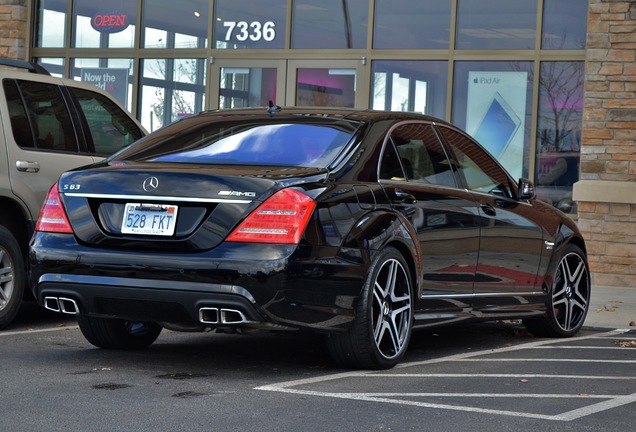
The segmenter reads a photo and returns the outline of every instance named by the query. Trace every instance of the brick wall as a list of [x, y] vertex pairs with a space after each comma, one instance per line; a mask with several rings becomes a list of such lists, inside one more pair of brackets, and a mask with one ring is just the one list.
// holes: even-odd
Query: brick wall
[[590, 0], [589, 4], [584, 111], [581, 157], [581, 181], [575, 185], [574, 197], [578, 202], [578, 222], [588, 243], [590, 264], [594, 284], [602, 285], [636, 287], [636, 1]]
[[28, 32], [27, 13], [27, 2], [30, 0], [2, 0], [0, 4], [0, 56], [26, 60], [27, 58], [27, 36]]

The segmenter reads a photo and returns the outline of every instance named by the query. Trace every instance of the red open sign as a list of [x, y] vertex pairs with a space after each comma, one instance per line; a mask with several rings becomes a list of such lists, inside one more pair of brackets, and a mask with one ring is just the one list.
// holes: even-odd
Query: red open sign
[[103, 33], [116, 33], [122, 31], [127, 28], [129, 24], [128, 15], [120, 11], [109, 11], [107, 12], [100, 12], [95, 14], [91, 19], [91, 26], [97, 31]]

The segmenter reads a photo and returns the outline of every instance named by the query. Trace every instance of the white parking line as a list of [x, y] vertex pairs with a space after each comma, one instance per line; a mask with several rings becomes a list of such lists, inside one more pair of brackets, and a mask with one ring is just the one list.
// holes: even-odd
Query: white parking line
[[11, 336], [23, 334], [41, 333], [46, 332], [50, 332], [66, 330], [72, 330], [79, 329], [79, 326], [66, 326], [62, 327], [49, 328], [39, 329], [31, 329], [15, 331], [4, 331], [0, 332], [0, 337], [5, 336]]
[[[356, 378], [377, 378], [382, 377], [401, 378], [445, 378], [449, 377], [468, 378], [502, 377], [507, 378], [535, 378], [591, 380], [636, 380], [635, 376], [590, 376], [535, 374], [435, 374], [381, 373], [370, 371], [356, 371], [266, 385], [254, 388], [258, 390], [361, 401], [376, 402], [448, 410], [540, 419], [556, 421], [570, 421], [599, 412], [636, 402], [636, 394], [618, 395], [535, 394], [467, 393], [349, 393], [325, 392], [300, 389], [296, 387], [343, 379]], [[499, 410], [397, 399], [407, 397], [426, 397], [481, 398], [515, 398], [519, 399], [546, 398], [603, 400], [597, 403], [555, 415]], [[497, 349], [466, 353], [430, 360], [399, 364], [394, 370], [408, 368], [430, 364], [460, 361], [555, 361], [551, 359], [477, 359], [478, 356], [536, 348], [561, 342], [553, 339], [537, 341], [525, 344]], [[569, 341], [599, 338], [619, 335], [630, 330], [619, 329], [605, 333], [573, 338]], [[635, 363], [632, 361], [601, 361], [605, 363]], [[582, 361], [578, 359], [561, 359], [557, 361]]]

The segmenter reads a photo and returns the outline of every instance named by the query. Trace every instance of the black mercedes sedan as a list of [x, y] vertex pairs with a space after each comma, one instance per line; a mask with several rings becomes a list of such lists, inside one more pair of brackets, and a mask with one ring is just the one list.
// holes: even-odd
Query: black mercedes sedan
[[163, 328], [180, 331], [237, 330], [306, 331], [323, 333], [334, 361], [348, 367], [379, 369], [395, 366], [405, 354], [413, 329], [479, 320], [520, 319], [533, 334], [554, 337], [574, 336], [582, 326], [589, 306], [591, 285], [585, 243], [573, 220], [552, 207], [535, 199], [533, 184], [525, 179], [513, 180], [495, 159], [465, 132], [442, 120], [418, 114], [361, 110], [281, 108], [256, 108], [203, 113], [180, 120], [140, 140], [102, 162], [65, 173], [51, 189], [31, 241], [29, 278], [38, 303], [50, 310], [76, 315], [82, 333], [93, 346], [114, 349], [136, 349], [151, 346]]

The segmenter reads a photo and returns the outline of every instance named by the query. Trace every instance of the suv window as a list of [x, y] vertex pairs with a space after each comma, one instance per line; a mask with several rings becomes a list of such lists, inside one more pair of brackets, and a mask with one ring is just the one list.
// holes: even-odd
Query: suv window
[[107, 98], [100, 94], [86, 89], [69, 87], [70, 91], [76, 98], [88, 124], [88, 145], [99, 155], [110, 155], [135, 141], [143, 136], [142, 132], [124, 111]]
[[4, 80], [3, 85], [5, 89], [14, 138], [20, 147], [25, 147], [48, 150], [79, 152], [78, 144], [68, 108], [61, 93], [59, 86], [51, 84], [38, 82], [17, 80]]

